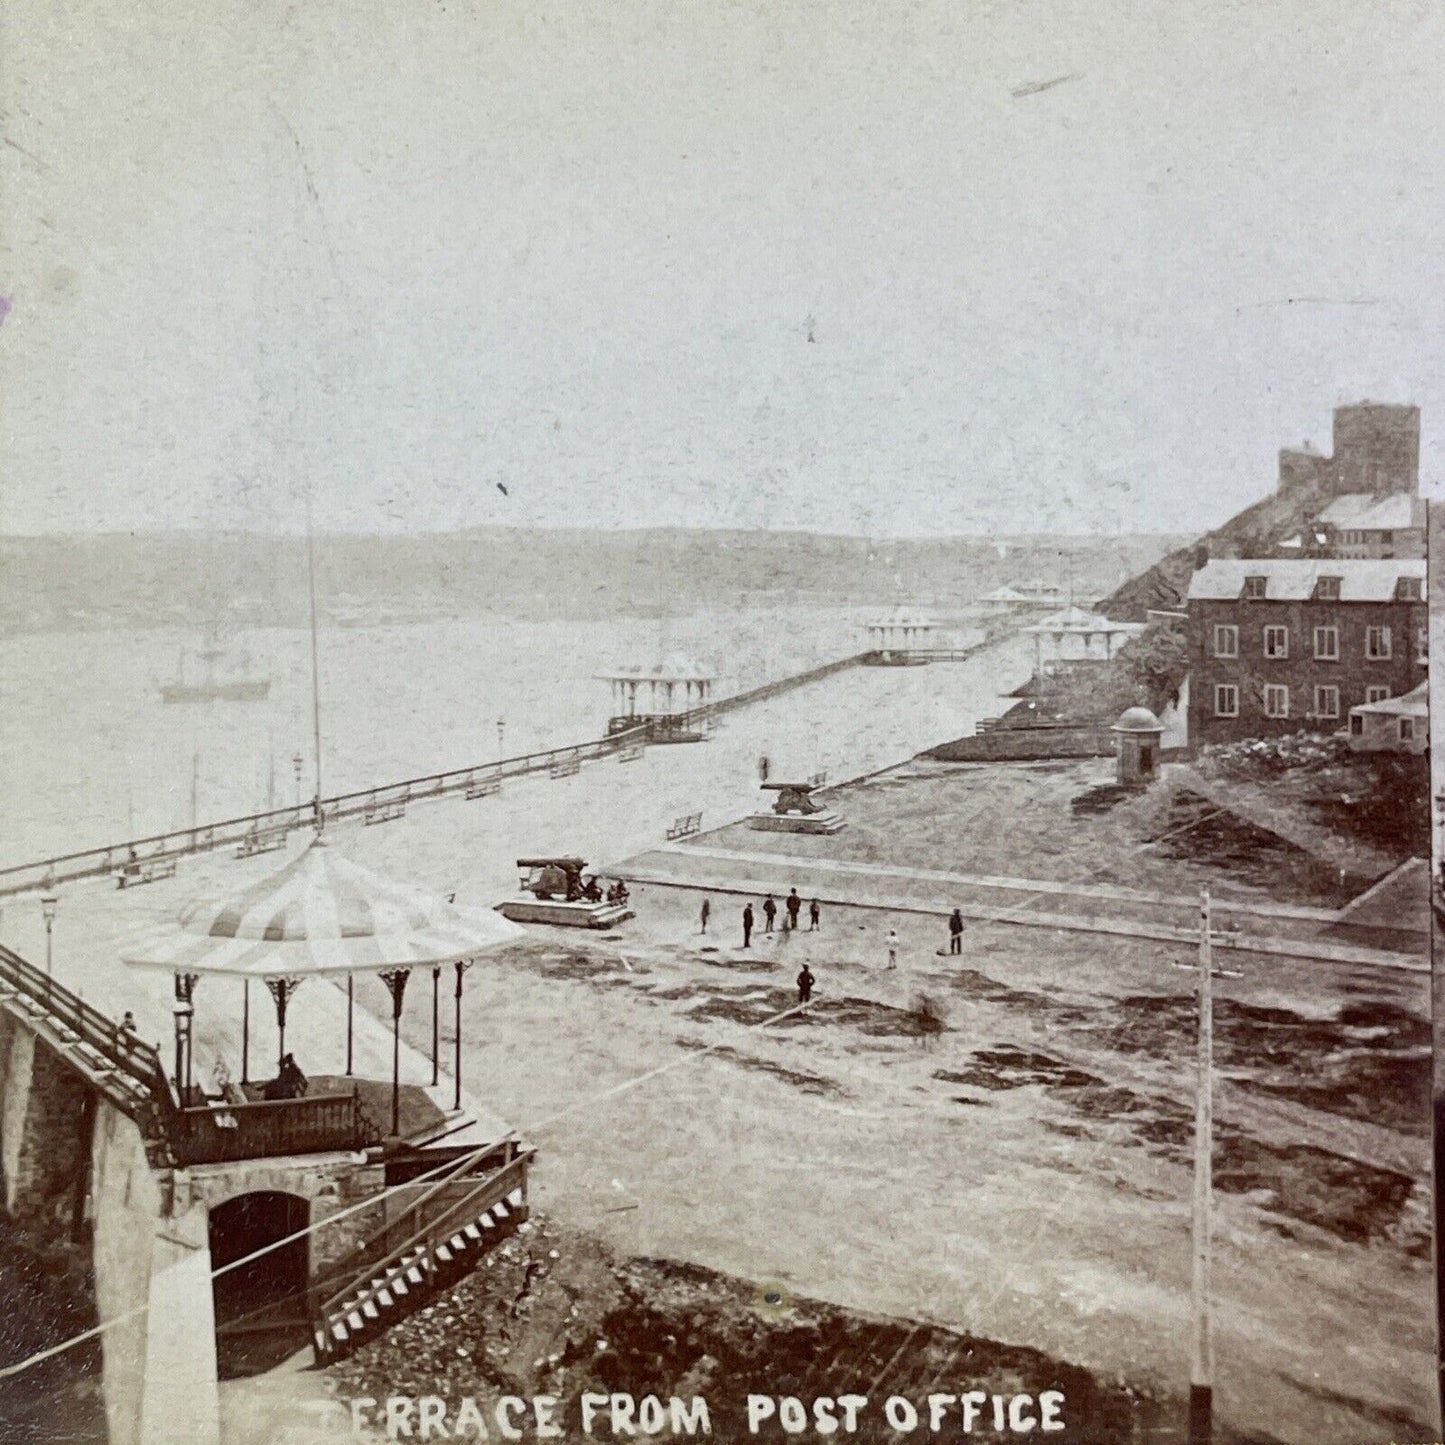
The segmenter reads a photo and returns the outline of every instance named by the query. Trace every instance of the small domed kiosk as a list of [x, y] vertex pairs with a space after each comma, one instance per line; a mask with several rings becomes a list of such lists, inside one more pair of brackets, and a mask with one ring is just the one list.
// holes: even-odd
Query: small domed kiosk
[[1111, 729], [1117, 739], [1117, 782], [1126, 786], [1145, 785], [1157, 776], [1163, 726], [1152, 710], [1143, 706], [1132, 706], [1123, 712]]

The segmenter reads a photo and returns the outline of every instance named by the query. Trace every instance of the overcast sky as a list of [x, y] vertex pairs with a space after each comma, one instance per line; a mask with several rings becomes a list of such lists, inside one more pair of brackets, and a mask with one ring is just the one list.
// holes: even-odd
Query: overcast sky
[[1332, 406], [1367, 397], [1422, 405], [1427, 479], [1439, 478], [1445, 425], [1442, 187], [1445, 8], [1437, 3], [916, 0], [864, 5], [837, 0], [572, 0], [562, 5], [379, 0], [323, 3], [9, 0], [3, 11], [3, 196], [0, 531], [296, 526], [309, 488], [326, 527], [419, 531], [506, 522], [807, 527], [885, 536], [995, 530], [1180, 530], [1213, 524], [1271, 487], [1279, 445], [1328, 441]]

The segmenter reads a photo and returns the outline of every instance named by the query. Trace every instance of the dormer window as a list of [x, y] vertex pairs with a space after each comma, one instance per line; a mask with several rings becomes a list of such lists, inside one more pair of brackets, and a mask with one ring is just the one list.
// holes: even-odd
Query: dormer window
[[1337, 576], [1320, 576], [1317, 581], [1315, 595], [1317, 600], [1330, 601], [1336, 601], [1340, 599], [1341, 578]]
[[1252, 575], [1245, 578], [1244, 589], [1244, 595], [1246, 599], [1257, 600], [1265, 600], [1267, 593], [1267, 577], [1263, 575]]

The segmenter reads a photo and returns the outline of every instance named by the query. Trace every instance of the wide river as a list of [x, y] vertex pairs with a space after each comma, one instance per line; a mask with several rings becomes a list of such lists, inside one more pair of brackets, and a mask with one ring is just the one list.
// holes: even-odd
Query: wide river
[[[166, 705], [159, 687], [176, 676], [180, 652], [198, 645], [198, 633], [151, 630], [32, 634], [0, 641], [0, 800], [5, 816], [0, 867], [190, 825], [193, 818], [216, 820], [295, 802], [298, 785], [292, 758], [301, 756], [300, 792], [309, 798], [313, 785], [309, 635], [300, 631], [250, 631], [227, 640], [273, 683], [266, 701]], [[608, 688], [594, 676], [599, 669], [681, 654], [717, 669], [720, 696], [863, 649], [865, 610], [802, 608], [694, 614], [663, 623], [625, 619], [535, 623], [503, 618], [324, 628], [319, 635], [324, 789], [335, 793], [601, 736], [609, 708]], [[835, 778], [901, 759], [922, 746], [970, 731], [977, 718], [1000, 710], [998, 694], [1022, 680], [1022, 649], [1011, 647], [985, 667], [969, 664], [912, 669], [857, 669], [728, 719], [728, 762], [712, 747], [667, 750], [695, 755], [664, 770], [684, 775], [679, 796], [688, 801], [687, 773], [735, 773], [739, 799], [755, 796], [757, 752], [770, 752], [777, 771], [828, 769]], [[961, 614], [939, 632], [942, 645], [972, 639], [971, 620]]]

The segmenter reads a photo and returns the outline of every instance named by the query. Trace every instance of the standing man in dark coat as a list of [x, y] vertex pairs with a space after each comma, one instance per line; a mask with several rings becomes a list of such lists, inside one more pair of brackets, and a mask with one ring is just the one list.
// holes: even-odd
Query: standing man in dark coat
[[810, 903], [809, 908], [809, 914], [810, 920], [809, 931], [818, 931], [820, 918], [820, 904], [818, 899], [814, 898]]
[[805, 1004], [810, 1001], [815, 978], [806, 962], [797, 976], [797, 983], [799, 999], [799, 1004]]
[[750, 902], [745, 905], [742, 916], [743, 932], [743, 948], [750, 948], [750, 941], [754, 923], [754, 915], [752, 906]]
[[702, 901], [700, 913], [700, 921], [701, 925], [700, 930], [701, 934], [705, 935], [707, 931], [707, 927], [710, 915], [710, 900], [705, 897]]
[[777, 905], [769, 894], [765, 899], [763, 905], [763, 910], [765, 921], [765, 933], [772, 933], [777, 912]]
[[790, 930], [796, 931], [798, 924], [799, 913], [801, 908], [801, 901], [796, 888], [792, 888], [785, 902], [788, 920], [788, 926]]
[[956, 907], [949, 918], [950, 946], [949, 951], [951, 955], [961, 955], [961, 942], [964, 929], [964, 922], [960, 910]]

